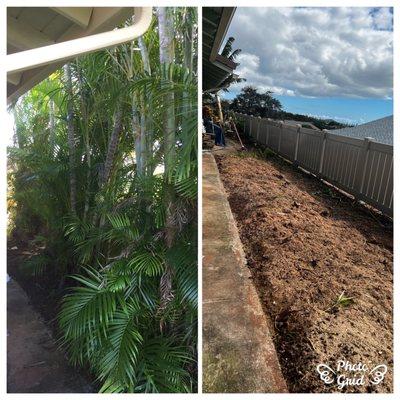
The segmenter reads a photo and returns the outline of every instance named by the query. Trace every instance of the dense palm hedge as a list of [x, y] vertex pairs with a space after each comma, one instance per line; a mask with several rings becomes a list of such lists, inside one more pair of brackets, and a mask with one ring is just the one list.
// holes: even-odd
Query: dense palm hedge
[[190, 392], [196, 389], [197, 327], [197, 88], [196, 76], [197, 41], [195, 8], [160, 8], [155, 11], [151, 27], [142, 38], [130, 43], [82, 57], [67, 64], [21, 98], [13, 109], [16, 124], [15, 145], [9, 148], [9, 166], [15, 231], [22, 233], [41, 250], [28, 260], [28, 265], [38, 280], [47, 274], [54, 274], [62, 287], [67, 276], [73, 276], [75, 284], [68, 288], [62, 302], [58, 319], [62, 340], [72, 362], [89, 368], [100, 383], [102, 392]]

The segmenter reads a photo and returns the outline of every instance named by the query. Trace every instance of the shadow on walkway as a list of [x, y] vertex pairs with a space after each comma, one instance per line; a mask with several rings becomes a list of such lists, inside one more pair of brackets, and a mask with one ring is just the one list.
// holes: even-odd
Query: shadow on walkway
[[29, 302], [27, 295], [15, 280], [10, 280], [7, 285], [7, 393], [89, 393], [94, 391], [77, 372], [70, 367], [64, 355], [58, 350], [55, 342], [49, 330]]

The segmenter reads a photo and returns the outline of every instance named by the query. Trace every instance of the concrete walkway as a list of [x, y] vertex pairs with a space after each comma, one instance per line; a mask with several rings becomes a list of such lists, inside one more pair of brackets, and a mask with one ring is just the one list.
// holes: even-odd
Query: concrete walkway
[[282, 376], [275, 349], [259, 299], [250, 277], [236, 225], [228, 203], [213, 154], [204, 152], [203, 157], [203, 392], [254, 393], [270, 393], [287, 392], [286, 384]]
[[85, 393], [92, 392], [92, 388], [86, 382], [73, 368], [68, 365], [65, 356], [58, 350], [49, 330], [31, 305], [27, 296], [18, 283], [11, 279], [7, 284], [7, 393]]

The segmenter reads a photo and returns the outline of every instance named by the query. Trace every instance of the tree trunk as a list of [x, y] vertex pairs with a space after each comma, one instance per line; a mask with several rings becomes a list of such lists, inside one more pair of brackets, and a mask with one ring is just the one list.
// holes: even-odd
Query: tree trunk
[[135, 98], [132, 101], [132, 130], [135, 140], [135, 147], [136, 169], [136, 174], [141, 177], [143, 174], [142, 151], [141, 146], [142, 144], [141, 139], [141, 121], [137, 107]]
[[193, 37], [194, 25], [190, 20], [189, 10], [187, 9], [186, 8], [185, 17], [185, 21], [184, 26], [185, 24], [184, 39], [184, 63], [185, 67], [189, 70], [190, 75], [192, 74], [193, 68]]
[[70, 200], [71, 210], [74, 215], [76, 214], [76, 182], [75, 159], [75, 146], [74, 123], [73, 98], [72, 83], [71, 71], [69, 63], [64, 66], [65, 86], [67, 97], [67, 118], [68, 140], [69, 151], [70, 185]]
[[144, 67], [144, 70], [148, 73], [146, 74], [151, 75], [151, 71], [149, 57], [147, 47], [144, 40], [142, 36], [141, 35], [138, 39], [138, 44], [140, 49]]
[[[104, 187], [108, 182], [110, 178], [119, 141], [122, 128], [122, 109], [121, 104], [118, 104], [116, 110], [114, 114], [114, 121], [112, 133], [108, 143], [108, 147], [103, 171], [99, 179], [99, 184], [100, 188]], [[97, 214], [93, 214], [92, 219], [92, 225], [95, 226], [103, 227], [105, 222], [105, 216], [101, 214], [101, 219]]]
[[89, 135], [88, 128], [89, 130], [88, 121], [88, 112], [86, 104], [86, 99], [83, 91], [84, 87], [83, 83], [82, 76], [80, 69], [78, 67], [78, 72], [77, 76], [79, 87], [81, 106], [81, 113], [83, 120], [83, 133], [85, 144], [86, 158], [87, 168], [86, 179], [85, 196], [85, 200], [83, 216], [83, 220], [86, 220], [89, 212], [90, 194], [91, 168], [91, 152]]
[[[169, 65], [174, 62], [174, 49], [172, 23], [171, 18], [169, 18], [168, 8], [164, 7], [158, 7], [157, 9], [159, 29], [160, 59], [163, 77], [166, 81], [169, 78], [167, 73]], [[174, 92], [170, 92], [165, 95], [164, 102], [164, 106], [165, 110], [164, 115], [164, 130], [165, 166], [165, 174], [168, 179], [173, 167], [174, 158], [175, 136], [175, 120], [174, 97]]]
[[52, 156], [54, 156], [55, 141], [55, 128], [54, 109], [54, 102], [51, 98], [49, 101], [49, 140], [51, 152]]
[[[185, 8], [183, 31], [184, 42], [183, 46], [184, 54], [184, 65], [188, 70], [190, 75], [192, 75], [193, 65], [193, 41], [194, 25], [190, 19], [190, 8]], [[186, 131], [188, 130], [187, 126], [187, 116], [191, 106], [188, 94], [185, 90], [182, 95], [183, 101], [182, 114], [183, 114], [181, 118], [183, 130]]]
[[[174, 165], [175, 129], [175, 120], [174, 93], [170, 90], [164, 97], [164, 167], [165, 171], [166, 187], [164, 200], [166, 209], [165, 240], [167, 248], [171, 248], [174, 241], [176, 228], [174, 222], [175, 207], [174, 204], [174, 192], [169, 182]], [[173, 38], [172, 19], [168, 8], [164, 7], [157, 8], [159, 31], [160, 60], [162, 72], [162, 78], [167, 82], [169, 78], [167, 73], [169, 65], [174, 62], [174, 51]], [[160, 281], [160, 302], [159, 313], [162, 313], [173, 298], [172, 282], [173, 266], [167, 263], [163, 274]], [[161, 317], [160, 324], [160, 330], [162, 331], [164, 323], [163, 317]]]
[[[143, 173], [147, 174], [149, 167], [149, 158], [151, 153], [152, 139], [151, 135], [152, 129], [152, 123], [151, 118], [148, 118], [145, 114], [147, 105], [147, 109], [151, 109], [151, 105], [152, 99], [144, 94], [142, 98], [141, 97], [142, 102], [140, 122], [141, 130], [140, 136], [141, 144], [141, 158]], [[151, 70], [149, 56], [147, 47], [143, 37], [142, 36], [138, 38], [138, 43], [141, 53], [141, 55], [145, 72], [150, 76], [151, 74]]]
[[[142, 175], [145, 175], [147, 167], [147, 139], [146, 135], [148, 126], [147, 125], [147, 120], [145, 115], [144, 106], [142, 106], [140, 120], [140, 152], [141, 156], [142, 172], [141, 170]], [[144, 99], [146, 99], [145, 96]]]
[[108, 144], [108, 148], [103, 172], [101, 182], [101, 186], [107, 184], [111, 174], [118, 145], [120, 137], [122, 126], [122, 108], [120, 104], [118, 104], [114, 116], [114, 121], [113, 130]]

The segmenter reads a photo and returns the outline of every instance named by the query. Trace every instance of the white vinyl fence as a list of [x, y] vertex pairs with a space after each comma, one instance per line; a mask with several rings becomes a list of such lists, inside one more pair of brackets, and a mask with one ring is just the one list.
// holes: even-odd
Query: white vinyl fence
[[264, 119], [239, 113], [235, 113], [236, 118], [244, 123], [245, 133], [250, 135], [255, 141], [266, 146], [275, 152], [328, 182], [378, 209], [389, 216], [393, 216], [393, 146], [376, 142], [371, 138], [359, 139], [339, 135], [326, 131], [319, 131], [286, 124], [269, 119]]

